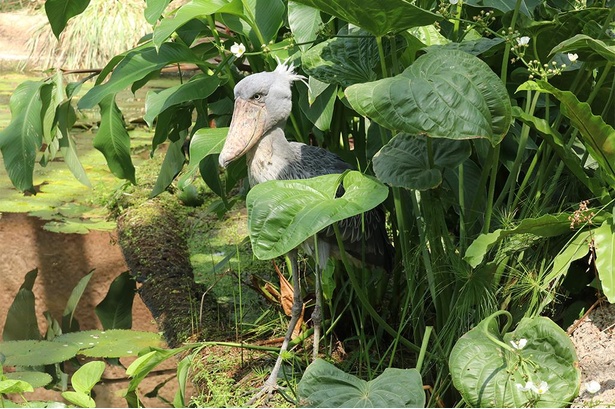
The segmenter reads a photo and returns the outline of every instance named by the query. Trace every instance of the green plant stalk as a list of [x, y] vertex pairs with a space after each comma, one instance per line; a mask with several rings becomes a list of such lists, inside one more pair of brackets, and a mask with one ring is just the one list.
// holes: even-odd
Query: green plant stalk
[[464, 179], [464, 165], [465, 164], [461, 163], [458, 168], [458, 179], [459, 201], [459, 226], [460, 230], [459, 235], [459, 253], [462, 254], [465, 252], [466, 244], [466, 231], [465, 208]]
[[[214, 40], [219, 51], [222, 57], [224, 57], [223, 52], [223, 46], [212, 15], [207, 15], [207, 21], [213, 36]], [[231, 89], [233, 89], [236, 85], [231, 71], [229, 66], [226, 62], [229, 60], [224, 60], [224, 66], [229, 82]]]
[[425, 333], [422, 341], [421, 348], [417, 361], [416, 366], [417, 371], [421, 372], [423, 363], [427, 349], [427, 348], [429, 341], [430, 336], [433, 329], [434, 328], [430, 326], [426, 326]]
[[[363, 291], [345, 252], [338, 225], [334, 222], [333, 226], [336, 236], [336, 238], [340, 251], [342, 262], [346, 269], [352, 286], [359, 299], [364, 306], [369, 315], [389, 334], [394, 337], [398, 336], [394, 328], [393, 328], [387, 323], [383, 319], [371, 305], [366, 295]], [[400, 335], [400, 342], [410, 349], [416, 352], [420, 352], [420, 348], [415, 344]]]
[[455, 39], [455, 41], [460, 41], [459, 31], [461, 18], [463, 1], [459, 0], [456, 6], [456, 13], [453, 30], [453, 36]]
[[[416, 218], [417, 228], [419, 233], [421, 253], [426, 273], [430, 294], [435, 305], [438, 301], [436, 287], [436, 280], [428, 248], [429, 248], [425, 232], [424, 219], [418, 216]], [[413, 208], [416, 215], [421, 215], [420, 207], [419, 207], [416, 196], [419, 193], [413, 190], [410, 195]], [[441, 309], [436, 306], [438, 311]]]
[[[525, 150], [529, 137], [530, 128], [527, 124], [523, 124], [521, 132], [520, 141], [517, 149], [517, 153], [513, 165], [500, 196], [496, 201], [495, 206], [498, 207], [503, 200], [505, 195], [508, 194], [507, 207], [512, 208], [514, 196], [516, 190], [515, 185], [518, 175]], [[532, 116], [534, 112], [540, 95], [537, 91], [532, 98], [531, 91], [527, 90], [526, 107], [525, 112]], [[520, 192], [518, 194], [520, 197]]]
[[[500, 144], [497, 144], [491, 151], [493, 159], [491, 163], [491, 175], [489, 183], [488, 195], [485, 213], [485, 223], [482, 230], [483, 234], [489, 232], [492, 218], [495, 194], [495, 183], [500, 161]], [[507, 76], [511, 45], [508, 41], [506, 43], [502, 59], [502, 64], [500, 76], [502, 82], [506, 87], [507, 80]], [[517, 0], [511, 21], [511, 28], [515, 28], [518, 17], [522, 0]]]

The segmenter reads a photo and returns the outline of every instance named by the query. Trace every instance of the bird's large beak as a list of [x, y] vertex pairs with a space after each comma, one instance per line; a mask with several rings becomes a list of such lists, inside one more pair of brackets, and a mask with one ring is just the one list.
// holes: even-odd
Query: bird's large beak
[[264, 133], [267, 115], [267, 110], [264, 105], [258, 104], [237, 97], [235, 102], [233, 114], [228, 134], [224, 145], [219, 157], [219, 163], [222, 167], [226, 167], [229, 163], [245, 154], [250, 149], [251, 149]]

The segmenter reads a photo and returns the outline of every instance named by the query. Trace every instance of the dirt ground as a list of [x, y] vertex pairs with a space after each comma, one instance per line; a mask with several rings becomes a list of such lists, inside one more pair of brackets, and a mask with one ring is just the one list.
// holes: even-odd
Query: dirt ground
[[[49, 311], [53, 317], [60, 320], [71, 290], [82, 277], [94, 269], [94, 274], [74, 315], [83, 329], [102, 329], [93, 309], [104, 297], [111, 282], [121, 273], [127, 270], [120, 248], [116, 243], [115, 234], [106, 232], [91, 232], [86, 235], [54, 233], [42, 229], [44, 222], [22, 213], [2, 213], [0, 217], [0, 330], [4, 327], [7, 311], [20, 287], [27, 272], [35, 268], [39, 271], [34, 287], [39, 327], [43, 333], [47, 325], [43, 315], [43, 311]], [[95, 388], [98, 407], [127, 407], [121, 393], [128, 385], [124, 371], [117, 368], [108, 368], [103, 377], [109, 381]], [[154, 332], [158, 330], [149, 311], [137, 295], [133, 307], [133, 329]], [[142, 385], [142, 393], [147, 393], [159, 383], [173, 376], [175, 363], [170, 362], [158, 368], [169, 372], [148, 378]], [[34, 393], [26, 394], [27, 400], [48, 400], [63, 401], [59, 393], [40, 388]], [[175, 392], [174, 382], [170, 382], [162, 390], [162, 395], [171, 402]], [[167, 407], [161, 400], [145, 398], [145, 407]], [[121, 360], [126, 366], [133, 360]]]

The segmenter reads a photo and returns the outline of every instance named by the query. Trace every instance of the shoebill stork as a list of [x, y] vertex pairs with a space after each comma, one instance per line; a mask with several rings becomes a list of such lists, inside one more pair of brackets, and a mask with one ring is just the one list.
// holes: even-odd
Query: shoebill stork
[[[327, 174], [342, 173], [352, 167], [337, 156], [325, 149], [296, 142], [290, 142], [286, 139], [284, 129], [292, 108], [291, 87], [293, 82], [306, 78], [294, 73], [293, 66], [280, 63], [273, 72], [263, 72], [250, 75], [238, 82], [234, 89], [235, 100], [233, 116], [224, 146], [219, 156], [219, 163], [224, 168], [231, 162], [246, 154], [249, 181], [251, 186], [270, 180], [306, 179]], [[392, 248], [385, 229], [385, 220], [382, 208], [375, 208], [364, 215], [363, 221], [360, 215], [343, 220], [338, 223], [342, 235], [345, 251], [356, 260], [365, 260], [370, 264], [390, 270], [392, 255]], [[320, 288], [320, 275], [318, 271], [330, 256], [336, 257], [339, 252], [333, 229], [329, 228], [319, 233], [317, 240], [318, 252], [314, 247], [314, 240], [307, 240], [302, 246], [309, 255], [318, 254], [315, 284], [316, 300], [312, 318], [314, 329], [313, 357], [317, 357], [320, 334], [322, 294]], [[283, 357], [302, 310], [302, 303], [296, 249], [288, 254], [291, 266], [294, 296], [291, 318], [277, 361], [263, 389], [252, 401], [266, 393], [271, 394], [277, 387], [277, 379]], [[343, 195], [343, 187], [339, 187], [338, 196]]]

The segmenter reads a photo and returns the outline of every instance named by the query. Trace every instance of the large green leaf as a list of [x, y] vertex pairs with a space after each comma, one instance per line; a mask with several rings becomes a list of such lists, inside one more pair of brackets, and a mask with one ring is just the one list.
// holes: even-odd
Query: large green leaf
[[[443, 139], [435, 139], [428, 141], [425, 136], [400, 133], [390, 140], [373, 158], [374, 173], [381, 182], [397, 187], [409, 189], [425, 190], [434, 188], [440, 185], [442, 181], [442, 173], [445, 168], [455, 169], [471, 155], [471, 145], [466, 141], [459, 141]], [[433, 163], [429, 164], [431, 156]], [[427, 151], [431, 148], [431, 153]]]
[[103, 329], [130, 329], [132, 326], [132, 310], [133, 302], [136, 291], [136, 282], [131, 276], [130, 272], [126, 271], [121, 274], [113, 280], [105, 297], [95, 308], [95, 312], [103, 326]]
[[175, 13], [174, 18], [164, 18], [155, 29], [153, 35], [153, 42], [155, 46], [161, 48], [166, 39], [174, 32], [189, 21], [195, 18], [202, 18], [220, 12], [235, 14], [241, 14], [242, 10], [241, 1], [237, 0], [225, 1], [227, 0], [193, 0], [188, 3], [180, 7]]
[[104, 99], [106, 96], [114, 94], [126, 88], [135, 82], [142, 79], [149, 74], [153, 72], [161, 69], [167, 65], [182, 62], [193, 63], [201, 66], [202, 62], [187, 46], [180, 43], [166, 43], [161, 46], [159, 50], [152, 46], [140, 48], [129, 53], [119, 62], [113, 71], [108, 81], [103, 84], [97, 85], [88, 91], [78, 102], [78, 107], [81, 109], [91, 108]]
[[429, 25], [443, 18], [442, 16], [420, 8], [407, 1], [401, 0], [381, 0], [377, 2], [358, 2], [354, 0], [295, 0], [298, 2], [310, 6], [367, 30], [376, 36], [383, 36], [389, 33], [396, 33], [414, 27]]
[[323, 23], [320, 15], [320, 11], [314, 8], [290, 0], [288, 3], [288, 16], [289, 26], [296, 42], [300, 44], [300, 48], [304, 51], [310, 48], [310, 42], [315, 41], [317, 37]]
[[538, 81], [537, 83], [541, 91], [549, 93], [553, 95], [560, 101], [562, 114], [570, 119], [572, 125], [579, 130], [580, 135], [583, 142], [592, 156], [600, 166], [611, 179], [611, 181], [615, 180], [615, 129], [605, 122], [602, 117], [593, 114], [590, 105], [584, 102], [580, 102], [572, 92], [559, 90], [545, 81]]
[[549, 283], [558, 278], [565, 277], [571, 264], [575, 261], [580, 259], [586, 256], [589, 250], [589, 246], [593, 233], [590, 229], [583, 231], [579, 231], [554, 258], [550, 270], [542, 282]]
[[135, 174], [135, 169], [130, 154], [130, 137], [125, 127], [124, 121], [121, 112], [115, 102], [115, 95], [111, 94], [104, 97], [99, 104], [101, 112], [101, 120], [99, 129], [94, 138], [93, 143], [94, 147], [102, 152], [112, 173], [117, 177], [123, 179], [127, 179], [136, 185]]
[[35, 298], [32, 290], [25, 288], [21, 288], [18, 292], [8, 310], [2, 336], [3, 340], [7, 341], [20, 340], [35, 340], [40, 339], [41, 335], [39, 331], [35, 308]]
[[569, 214], [563, 213], [556, 215], [546, 215], [535, 218], [527, 218], [522, 220], [516, 227], [509, 229], [498, 229], [490, 233], [483, 234], [476, 238], [466, 251], [464, 258], [472, 267], [478, 266], [483, 260], [489, 250], [496, 244], [505, 238], [511, 235], [528, 233], [543, 237], [552, 237], [566, 233], [571, 231], [570, 226]]
[[76, 345], [79, 349], [78, 354], [91, 357], [115, 358], [127, 356], [135, 356], [143, 349], [150, 347], [159, 347], [162, 342], [159, 334], [147, 332], [128, 330], [115, 329], [102, 331], [97, 330], [83, 331], [64, 334], [54, 339], [53, 342], [62, 345]]
[[[300, 180], [280, 180], [264, 182], [253, 187], [248, 194], [246, 200], [248, 212], [248, 226], [254, 254], [258, 259], [270, 259], [286, 253], [331, 224], [374, 208], [385, 200], [388, 194], [388, 188], [372, 178], [355, 171], [350, 171], [343, 175], [333, 174]], [[345, 191], [341, 197], [335, 197], [341, 183]]]
[[76, 355], [80, 348], [77, 344], [50, 341], [20, 340], [18, 341], [0, 342], [0, 354], [4, 355], [6, 359], [4, 365], [15, 366], [36, 366], [47, 365], [66, 361], [72, 358]]
[[582, 61], [595, 60], [598, 55], [611, 63], [615, 63], [615, 45], [612, 41], [608, 44], [601, 40], [598, 40], [584, 34], [578, 34], [562, 42], [551, 50], [551, 54], [570, 52], [578, 53]]
[[596, 256], [595, 260], [595, 264], [602, 287], [602, 291], [610, 303], [615, 303], [615, 230], [613, 226], [613, 219], [609, 218], [603, 222], [601, 226], [593, 230], [594, 234], [594, 246]]
[[150, 198], [158, 195], [167, 189], [184, 166], [186, 159], [183, 150], [184, 140], [180, 138], [176, 141], [169, 144], [155, 184], [150, 194]]
[[[580, 371], [574, 346], [564, 331], [547, 317], [523, 318], [513, 332], [500, 331], [496, 316], [504, 314], [509, 320], [506, 329], [512, 320], [509, 313], [501, 311], [487, 318], [460, 338], [451, 351], [449, 366], [454, 386], [461, 394], [466, 404], [471, 407], [563, 407], [569, 405], [577, 395], [580, 387]], [[537, 386], [542, 382], [547, 382], [548, 389], [545, 393], [539, 394], [531, 390], [525, 391], [516, 385], [525, 386], [529, 380]], [[523, 339], [528, 342], [521, 349], [513, 348], [512, 341], [517, 343]]]
[[146, 19], [150, 24], [154, 25], [158, 20], [169, 4], [171, 0], [146, 0], [147, 5], [145, 10], [144, 15]]
[[352, 85], [376, 80], [378, 76], [375, 70], [379, 68], [379, 54], [375, 38], [365, 31], [355, 27], [356, 28], [343, 29], [338, 36], [318, 44], [301, 55], [302, 67], [307, 74], [329, 84], [338, 84], [344, 87]]
[[352, 85], [346, 89], [346, 95], [351, 105], [357, 112], [370, 118], [387, 128], [412, 134], [425, 134], [430, 137], [454, 139], [486, 138], [493, 145], [497, 145], [507, 133], [512, 121], [511, 106], [507, 91], [497, 76], [488, 65], [476, 57], [458, 50], [438, 50], [426, 54], [420, 57], [400, 75], [369, 83]]
[[378, 377], [370, 381], [366, 381], [344, 372], [333, 365], [321, 359], [316, 359], [306, 370], [297, 388], [301, 406], [306, 407], [394, 407], [398, 408], [411, 407], [424, 407], [425, 401], [425, 394], [420, 373], [415, 369], [406, 369], [388, 368]]
[[70, 98], [58, 105], [55, 115], [55, 119], [58, 129], [62, 136], [59, 140], [59, 146], [67, 166], [77, 180], [86, 186], [91, 187], [91, 184], [83, 167], [78, 157], [76, 145], [70, 132], [77, 119], [75, 111]]
[[11, 97], [9, 103], [12, 119], [8, 126], [0, 132], [0, 149], [2, 153], [5, 167], [13, 185], [23, 191], [34, 192], [33, 183], [33, 171], [37, 153], [42, 144], [43, 136], [43, 123], [42, 112], [43, 104], [40, 93], [41, 88], [46, 84], [41, 81], [25, 81], [16, 88]]
[[102, 361], [92, 361], [85, 364], [76, 371], [71, 378], [71, 384], [76, 391], [82, 393], [89, 394], [92, 389], [100, 380], [105, 368], [105, 363]]
[[215, 91], [220, 83], [219, 78], [203, 75], [197, 75], [188, 82], [160, 91], [149, 91], [146, 98], [144, 119], [152, 128], [154, 120], [161, 112], [174, 105], [205, 98]]
[[59, 39], [61, 33], [65, 28], [67, 23], [71, 18], [80, 14], [86, 9], [90, 2], [90, 0], [45, 0], [45, 11], [55, 37]]
[[190, 154], [189, 169], [197, 169], [200, 161], [207, 156], [220, 153], [224, 145], [228, 131], [227, 127], [223, 128], [202, 128], [196, 131], [192, 137], [190, 142], [190, 146], [189, 150]]

